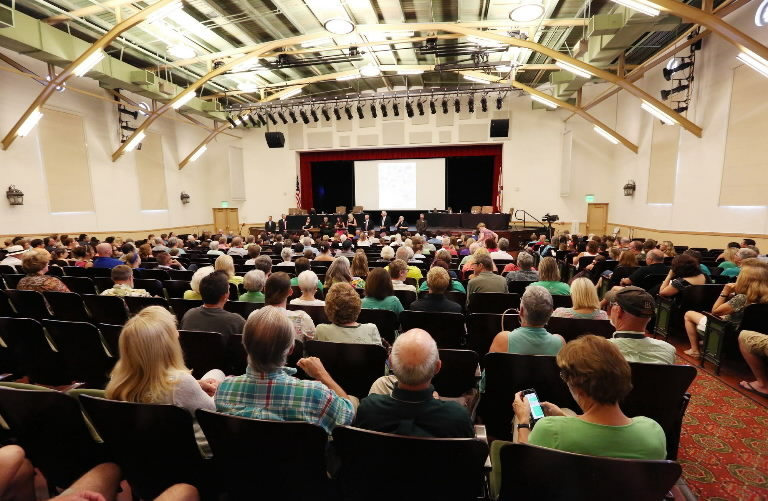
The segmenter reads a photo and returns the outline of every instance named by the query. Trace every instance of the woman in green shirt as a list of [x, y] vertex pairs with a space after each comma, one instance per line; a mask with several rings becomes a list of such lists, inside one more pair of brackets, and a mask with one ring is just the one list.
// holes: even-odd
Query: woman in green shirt
[[538, 271], [540, 280], [531, 284], [541, 286], [545, 288], [553, 295], [570, 295], [570, 288], [568, 284], [560, 281], [561, 277], [557, 262], [553, 257], [545, 257], [540, 262]]
[[265, 296], [263, 291], [266, 280], [266, 274], [261, 270], [251, 270], [244, 275], [243, 286], [246, 292], [238, 297], [239, 301], [244, 301], [248, 302], [261, 303], [265, 303]]
[[365, 287], [365, 297], [362, 302], [362, 308], [375, 309], [380, 309], [393, 311], [398, 316], [404, 309], [399, 299], [394, 294], [392, 282], [390, 275], [384, 268], [375, 268], [368, 275]]

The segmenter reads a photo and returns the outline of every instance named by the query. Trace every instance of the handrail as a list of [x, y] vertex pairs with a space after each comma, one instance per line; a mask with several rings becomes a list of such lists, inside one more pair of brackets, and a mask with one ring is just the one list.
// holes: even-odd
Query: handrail
[[[539, 223], [542, 227], [547, 225], [526, 211], [521, 209], [515, 211], [514, 216], [517, 221], [523, 220], [523, 225], [525, 228], [526, 224], [526, 215], [528, 216], [535, 221]], [[523, 218], [521, 219], [518, 215], [521, 211], [523, 214]]]

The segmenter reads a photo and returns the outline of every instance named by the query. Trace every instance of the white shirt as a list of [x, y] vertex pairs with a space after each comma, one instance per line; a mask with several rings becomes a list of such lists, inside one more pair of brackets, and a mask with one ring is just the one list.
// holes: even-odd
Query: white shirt
[[16, 255], [12, 256], [9, 256], [5, 257], [1, 262], [0, 260], [0, 265], [18, 266], [22, 266], [22, 261], [19, 259], [14, 256]]

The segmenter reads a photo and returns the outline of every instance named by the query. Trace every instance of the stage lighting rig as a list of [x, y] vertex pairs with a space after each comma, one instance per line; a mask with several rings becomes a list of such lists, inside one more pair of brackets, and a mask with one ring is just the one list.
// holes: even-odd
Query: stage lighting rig
[[344, 109], [345, 109], [345, 113], [349, 121], [353, 119], [353, 114], [351, 109], [351, 105], [347, 105]]
[[422, 116], [425, 114], [424, 110], [424, 106], [422, 101], [420, 100], [418, 100], [416, 106], [417, 106], [417, 110], [420, 116]]
[[669, 100], [670, 96], [687, 90], [691, 87], [686, 83], [677, 86], [669, 90], [661, 90], [660, 92], [662, 100], [666, 101]]
[[[691, 57], [683, 57], [681, 58], [676, 58], [671, 61], [671, 64], [668, 64], [667, 67], [662, 70], [665, 80], [669, 81], [673, 79], [673, 75], [678, 72], [682, 71], [691, 67], [695, 64]], [[678, 60], [682, 60], [682, 62], [678, 62]], [[688, 79], [687, 78], [679, 78], [682, 79]]]
[[326, 121], [330, 121], [331, 119], [330, 114], [327, 108], [325, 107], [322, 108], [322, 113], [323, 117]]
[[362, 105], [358, 102], [357, 106], [356, 107], [357, 114], [360, 120], [364, 119], [364, 114]]
[[335, 117], [337, 121], [340, 120], [341, 120], [341, 113], [339, 108], [338, 105], [335, 105], [333, 109], [333, 112]]
[[237, 117], [238, 122], [245, 128], [247, 128], [247, 119], [245, 115], [241, 114], [240, 113]]
[[304, 124], [308, 124], [310, 123], [309, 118], [305, 109], [303, 108], [302, 107], [299, 111], [299, 114]]
[[383, 118], [386, 118], [388, 115], [386, 104], [382, 101], [380, 105], [380, 107], [381, 113]]
[[267, 119], [262, 112], [257, 112], [257, 117], [260, 123], [264, 126], [268, 125], [267, 124]]
[[129, 115], [134, 119], [132, 120], [137, 120], [138, 118], [139, 112], [137, 111], [131, 111], [121, 106], [118, 109], [121, 114]]
[[293, 109], [289, 109], [288, 113], [289, 115], [289, 117], [294, 124], [298, 122], [296, 114], [294, 110]]
[[497, 110], [501, 110], [503, 106], [503, 97], [501, 96], [497, 96], [496, 101], [496, 108]]
[[233, 119], [231, 115], [229, 115], [226, 117], [228, 122], [231, 124], [231, 128], [235, 128], [238, 126], [238, 122], [237, 122]]
[[443, 97], [441, 105], [443, 113], [446, 114], [448, 113], [448, 99], [445, 97]]
[[454, 98], [454, 107], [455, 113], [460, 113], [461, 107], [461, 101], [459, 96], [456, 96], [455, 100]]
[[474, 96], [470, 94], [468, 98], [467, 105], [468, 103], [468, 109], [470, 113], [474, 113]]
[[249, 119], [253, 127], [258, 127], [259, 125], [254, 118], [252, 111], [248, 116]]
[[436, 107], [436, 103], [434, 99], [430, 99], [429, 104], [429, 106], [431, 114], [436, 114], [437, 110]]
[[267, 115], [269, 119], [272, 123], [273, 125], [277, 125], [277, 120], [272, 112], [271, 111], [267, 113]]
[[[311, 107], [310, 110], [310, 114], [312, 118], [315, 123], [319, 122], [319, 118], [316, 109]], [[330, 118], [327, 119], [330, 120]]]
[[410, 100], [406, 100], [405, 107], [407, 115], [409, 118], [413, 118], [414, 114], [414, 111], [413, 106]]
[[398, 115], [399, 117], [399, 106], [397, 101], [393, 101], [392, 106], [393, 115], [397, 117]]
[[376, 103], [372, 101], [370, 105], [370, 112], [372, 116], [374, 119], [377, 118], [377, 110]]
[[483, 95], [480, 100], [482, 113], [483, 112], [487, 112], [488, 111], [488, 107], [487, 96], [485, 95]]

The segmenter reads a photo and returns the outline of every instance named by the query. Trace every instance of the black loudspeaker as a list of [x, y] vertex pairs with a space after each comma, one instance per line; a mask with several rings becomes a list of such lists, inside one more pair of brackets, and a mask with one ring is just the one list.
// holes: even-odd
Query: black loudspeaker
[[285, 138], [283, 132], [266, 132], [265, 137], [267, 144], [269, 148], [283, 148], [285, 144]]
[[508, 137], [509, 129], [509, 119], [497, 119], [491, 120], [490, 129], [490, 137]]

